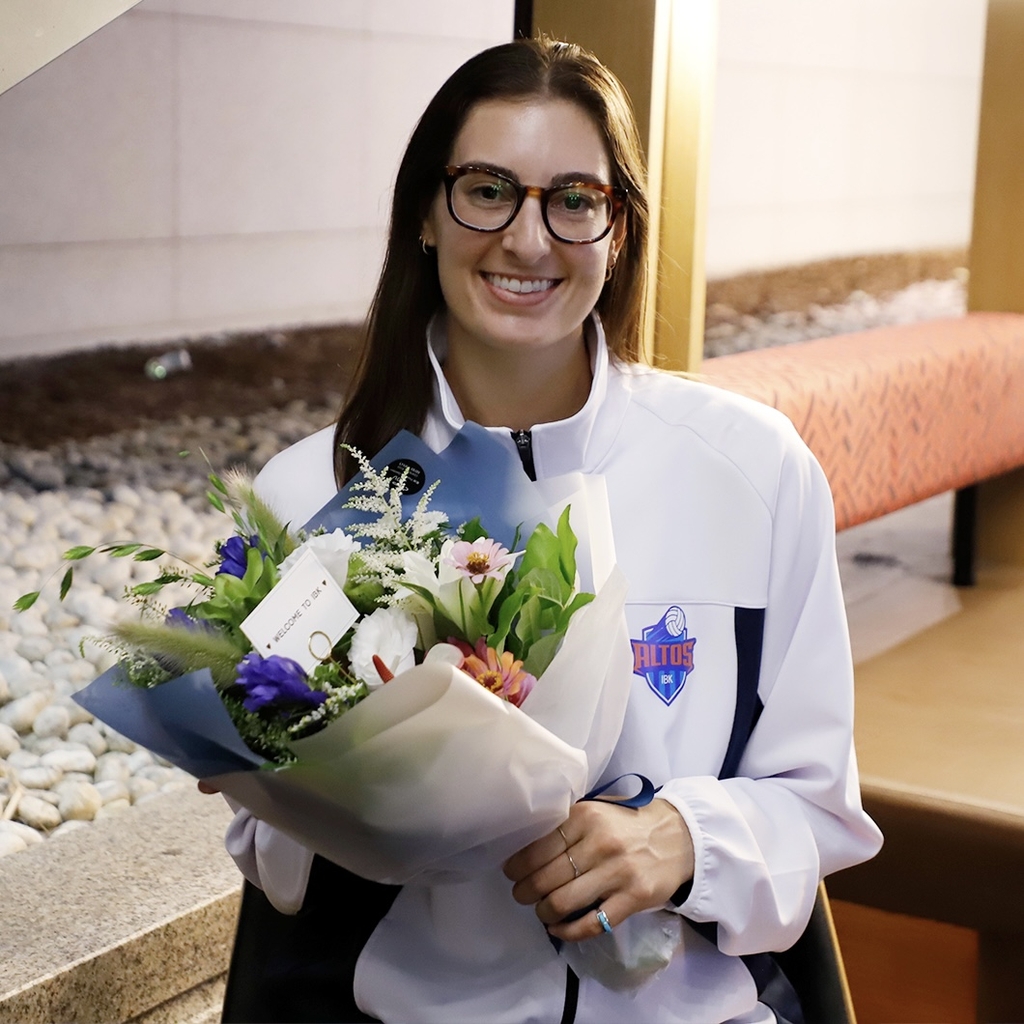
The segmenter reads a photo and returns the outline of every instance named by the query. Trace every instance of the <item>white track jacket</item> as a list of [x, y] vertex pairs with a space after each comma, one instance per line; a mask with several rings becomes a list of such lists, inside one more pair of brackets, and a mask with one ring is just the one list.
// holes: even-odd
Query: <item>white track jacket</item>
[[[717, 947], [686, 926], [683, 945], [669, 966], [634, 994], [616, 993], [583, 976], [576, 1020], [665, 1022], [772, 1021], [738, 955], [789, 948], [806, 926], [820, 877], [872, 857], [881, 845], [881, 834], [862, 810], [852, 736], [854, 678], [834, 547], [834, 514], [827, 480], [788, 419], [768, 407], [698, 382], [609, 359], [599, 323], [593, 322], [593, 385], [587, 404], [568, 420], [536, 425], [531, 434], [538, 479], [577, 470], [606, 477], [618, 563], [630, 583], [626, 614], [635, 659], [625, 726], [606, 778], [637, 771], [651, 779], [683, 816], [693, 837], [696, 865], [691, 894], [676, 910], [690, 921], [717, 923]], [[359, 957], [355, 981], [356, 1002], [368, 1013], [385, 1021], [559, 1022], [564, 1007], [566, 970], [532, 911], [513, 902], [510, 882], [499, 873], [448, 887], [405, 887]], [[303, 440], [272, 460], [258, 478], [258, 489], [286, 520], [301, 524], [334, 496], [331, 429]], [[283, 909], [300, 905], [309, 859], [302, 848], [241, 811], [231, 829], [228, 845], [243, 871]], [[757, 704], [749, 710], [755, 725], [732, 777], [720, 779], [736, 716], [738, 675], [755, 672]], [[432, 349], [437, 394], [423, 437], [436, 451], [444, 447], [464, 421]], [[503, 443], [515, 447], [508, 430], [493, 430]]]

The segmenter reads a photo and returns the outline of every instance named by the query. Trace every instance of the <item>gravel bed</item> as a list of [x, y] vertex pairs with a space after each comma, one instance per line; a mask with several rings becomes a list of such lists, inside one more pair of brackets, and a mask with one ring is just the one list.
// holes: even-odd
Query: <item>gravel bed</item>
[[[125, 586], [153, 577], [156, 565], [97, 557], [78, 563], [75, 586], [63, 604], [57, 600], [57, 576], [61, 553], [72, 545], [138, 540], [200, 562], [209, 558], [214, 541], [229, 534], [230, 522], [206, 504], [206, 458], [217, 471], [236, 464], [256, 472], [273, 453], [333, 420], [334, 408], [310, 408], [296, 401], [284, 410], [240, 418], [188, 418], [84, 441], [68, 441], [39, 451], [0, 443], [0, 857], [124, 811], [162, 792], [193, 784], [189, 777], [106, 727], [76, 705], [70, 695], [112, 664], [112, 655], [85, 638], [104, 635], [114, 617], [131, 610], [120, 598]], [[856, 292], [842, 305], [756, 317], [709, 317], [707, 356], [793, 342], [882, 325], [963, 314], [963, 287], [958, 281], [923, 281], [882, 300]], [[19, 615], [10, 609], [18, 595], [37, 588], [51, 578], [35, 608]]]
[[965, 311], [964, 286], [959, 279], [921, 281], [882, 299], [859, 291], [852, 293], [845, 303], [829, 306], [811, 305], [806, 311], [773, 313], [763, 318], [738, 314], [724, 307], [712, 307], [708, 312], [708, 326], [705, 333], [705, 357], [711, 357], [849, 333], [870, 328], [908, 323], [929, 319], [962, 316]]
[[[191, 418], [82, 442], [67, 442], [39, 451], [0, 444], [0, 851], [1, 856], [127, 810], [159, 793], [194, 784], [189, 776], [134, 745], [75, 704], [70, 695], [113, 663], [113, 655], [87, 638], [103, 636], [116, 616], [130, 613], [130, 605], [119, 600], [126, 586], [154, 577], [158, 564], [95, 556], [77, 563], [75, 583], [64, 603], [57, 600], [61, 552], [74, 545], [139, 540], [201, 564], [209, 558], [215, 541], [230, 534], [231, 521], [208, 506], [205, 456], [218, 472], [234, 464], [254, 472], [275, 452], [331, 421], [334, 409], [311, 409], [297, 401], [283, 411], [243, 418]], [[44, 592], [32, 610], [18, 614], [10, 607], [20, 594], [42, 587]]]

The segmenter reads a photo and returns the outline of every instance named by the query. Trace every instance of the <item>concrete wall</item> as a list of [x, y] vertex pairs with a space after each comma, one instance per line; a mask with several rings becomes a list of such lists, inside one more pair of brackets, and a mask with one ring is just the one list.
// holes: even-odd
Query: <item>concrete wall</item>
[[[137, 7], [0, 97], [0, 358], [118, 342], [301, 323], [360, 319], [367, 309], [380, 256], [390, 182], [409, 131], [426, 101], [447, 74], [473, 51], [511, 36], [514, 0], [146, 0]], [[707, 258], [710, 277], [827, 257], [967, 244], [986, 0], [720, 0], [719, 72], [716, 90]]]
[[512, 35], [513, 0], [147, 0], [0, 97], [0, 358], [97, 344], [302, 322], [362, 319], [372, 292], [385, 228], [389, 187], [404, 144], [422, 108], [444, 78], [470, 54]]
[[838, 256], [967, 245], [969, 239], [984, 36], [986, 0], [720, 0], [719, 59], [714, 111], [706, 259], [709, 278]]

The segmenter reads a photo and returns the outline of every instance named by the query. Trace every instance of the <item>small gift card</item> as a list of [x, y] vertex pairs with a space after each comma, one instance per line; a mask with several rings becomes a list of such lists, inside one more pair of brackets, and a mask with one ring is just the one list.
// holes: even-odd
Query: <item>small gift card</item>
[[307, 550], [240, 626], [258, 654], [264, 657], [275, 655], [293, 659], [308, 673], [329, 656], [334, 645], [358, 619], [358, 612], [312, 550]]

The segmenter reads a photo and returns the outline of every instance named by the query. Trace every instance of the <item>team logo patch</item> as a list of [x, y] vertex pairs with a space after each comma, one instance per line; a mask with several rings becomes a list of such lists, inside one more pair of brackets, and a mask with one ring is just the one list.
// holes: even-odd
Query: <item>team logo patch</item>
[[687, 676], [693, 670], [695, 638], [688, 638], [685, 615], [682, 609], [677, 606], [670, 606], [657, 624], [642, 628], [642, 640], [631, 639], [633, 655], [633, 673], [646, 679], [650, 687], [666, 705], [671, 704], [683, 687]]

